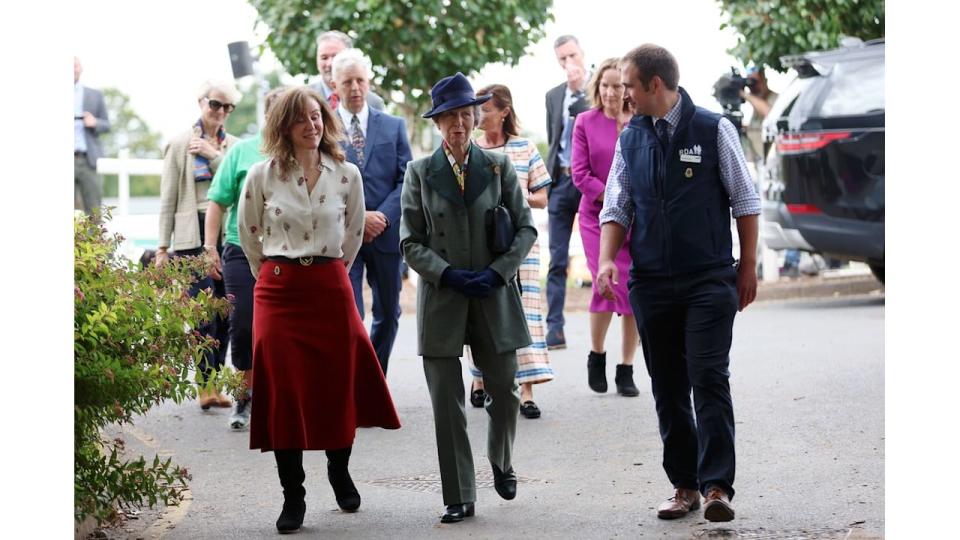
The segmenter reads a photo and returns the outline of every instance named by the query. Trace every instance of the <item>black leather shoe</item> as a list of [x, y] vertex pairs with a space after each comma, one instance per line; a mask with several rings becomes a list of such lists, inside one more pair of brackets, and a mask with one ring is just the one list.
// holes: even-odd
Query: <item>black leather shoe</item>
[[588, 383], [591, 389], [598, 393], [605, 393], [608, 388], [605, 372], [606, 353], [598, 353], [591, 351], [588, 356], [588, 361], [587, 365], [588, 371]]
[[289, 500], [285, 500], [282, 511], [276, 522], [276, 528], [280, 534], [286, 534], [298, 532], [302, 525], [305, 513], [305, 503], [302, 498], [298, 500], [294, 499]]
[[522, 403], [519, 410], [522, 416], [529, 419], [535, 419], [541, 417], [541, 412], [537, 405], [531, 399]]
[[619, 394], [627, 397], [635, 397], [639, 395], [639, 391], [633, 380], [633, 365], [618, 364], [616, 367], [615, 383]]
[[562, 329], [548, 331], [545, 340], [548, 350], [565, 349], [566, 345], [565, 337]]
[[456, 523], [461, 521], [466, 517], [473, 517], [475, 514], [475, 506], [473, 502], [469, 503], [465, 503], [449, 505], [446, 506], [445, 511], [441, 518], [441, 523]]
[[494, 487], [498, 494], [505, 500], [513, 500], [516, 496], [517, 479], [512, 467], [508, 471], [503, 472], [495, 465], [491, 463], [494, 477]]
[[484, 405], [486, 397], [485, 389], [474, 389], [471, 385], [471, 389], [470, 401], [471, 405], [476, 408], [482, 408]]

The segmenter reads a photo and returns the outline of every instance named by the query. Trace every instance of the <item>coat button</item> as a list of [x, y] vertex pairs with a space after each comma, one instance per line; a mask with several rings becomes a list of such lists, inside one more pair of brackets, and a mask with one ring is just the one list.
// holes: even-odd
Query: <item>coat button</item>
[[444, 213], [443, 212], [439, 212], [438, 215], [438, 217], [442, 218], [444, 217]]
[[446, 234], [442, 231], [440, 231], [439, 234], [440, 237], [444, 237], [445, 235]]

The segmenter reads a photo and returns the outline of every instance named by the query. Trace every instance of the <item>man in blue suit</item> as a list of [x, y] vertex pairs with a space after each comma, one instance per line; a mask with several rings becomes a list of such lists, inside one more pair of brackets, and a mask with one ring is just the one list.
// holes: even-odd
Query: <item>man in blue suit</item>
[[332, 85], [340, 98], [337, 110], [347, 139], [342, 143], [348, 160], [358, 166], [362, 175], [366, 211], [363, 244], [350, 272], [350, 276], [359, 313], [363, 319], [362, 279], [364, 268], [373, 294], [371, 339], [383, 371], [386, 375], [391, 350], [398, 331], [398, 320], [400, 315], [399, 296], [401, 285], [401, 254], [399, 248], [400, 197], [406, 166], [412, 157], [404, 120], [371, 108], [367, 104], [373, 68], [370, 59], [357, 49], [351, 48], [339, 52], [332, 63]]

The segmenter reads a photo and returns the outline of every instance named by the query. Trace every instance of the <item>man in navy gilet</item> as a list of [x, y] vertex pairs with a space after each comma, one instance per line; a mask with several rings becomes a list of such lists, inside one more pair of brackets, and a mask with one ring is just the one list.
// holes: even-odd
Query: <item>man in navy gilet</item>
[[[679, 72], [675, 58], [665, 49], [648, 43], [629, 52], [621, 61], [621, 77], [635, 115], [619, 138], [605, 193], [602, 213], [598, 285], [602, 294], [614, 297], [609, 285], [627, 277], [618, 275], [614, 259], [630, 227], [632, 261], [629, 291], [654, 396], [664, 450], [663, 464], [675, 494], [658, 508], [659, 518], [673, 520], [699, 508], [704, 495], [704, 518], [712, 522], [733, 520], [732, 498], [735, 467], [733, 410], [729, 382], [729, 353], [735, 314], [753, 302], [757, 290], [756, 253], [760, 204], [748, 172], [736, 129], [723, 116], [695, 106], [686, 92], [678, 86]], [[737, 265], [733, 257], [730, 221], [731, 207], [740, 239], [741, 257]]]

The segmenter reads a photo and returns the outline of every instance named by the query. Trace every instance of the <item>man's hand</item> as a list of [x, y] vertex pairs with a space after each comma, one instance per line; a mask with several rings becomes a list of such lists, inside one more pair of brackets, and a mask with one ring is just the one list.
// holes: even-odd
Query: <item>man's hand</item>
[[739, 300], [739, 305], [738, 310], [742, 311], [755, 300], [758, 286], [758, 282], [755, 262], [741, 260], [737, 270], [737, 289]]
[[188, 149], [189, 153], [200, 155], [210, 160], [215, 158], [219, 154], [219, 150], [211, 144], [208, 140], [198, 137], [193, 137], [189, 143]]
[[570, 89], [574, 91], [578, 91], [583, 90], [586, 82], [585, 77], [586, 73], [585, 70], [575, 63], [570, 61], [565, 64], [565, 69], [567, 77], [567, 84]]
[[614, 261], [610, 260], [600, 260], [597, 276], [597, 282], [596, 286], [599, 294], [609, 301], [615, 301], [615, 294], [613, 288], [614, 285], [619, 285], [619, 271]]
[[97, 124], [97, 118], [91, 113], [87, 111], [84, 111], [83, 116], [83, 123], [86, 128], [95, 128]]
[[387, 221], [386, 217], [382, 212], [376, 211], [365, 211], [365, 223], [364, 228], [363, 243], [367, 243], [371, 242], [382, 233], [387, 227]]

